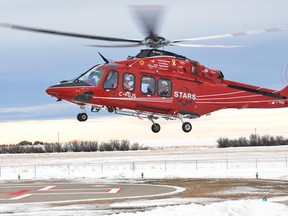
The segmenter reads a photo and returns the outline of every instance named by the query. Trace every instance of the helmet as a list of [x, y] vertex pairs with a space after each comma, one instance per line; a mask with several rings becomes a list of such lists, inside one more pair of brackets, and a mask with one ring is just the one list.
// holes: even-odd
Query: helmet
[[165, 86], [169, 86], [168, 85], [167, 81], [161, 81], [161, 85], [167, 87]]
[[126, 76], [125, 77], [125, 81], [127, 82], [131, 81], [131, 79], [130, 75]]

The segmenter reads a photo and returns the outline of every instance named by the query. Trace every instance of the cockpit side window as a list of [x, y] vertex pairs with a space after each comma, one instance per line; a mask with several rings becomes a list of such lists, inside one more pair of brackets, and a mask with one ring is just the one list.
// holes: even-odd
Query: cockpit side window
[[80, 81], [84, 82], [89, 85], [94, 86], [98, 86], [98, 85], [100, 82], [104, 73], [104, 69], [96, 66], [97, 67], [94, 67], [78, 78], [74, 81]]
[[141, 92], [148, 95], [153, 95], [155, 93], [156, 83], [155, 79], [153, 77], [147, 76], [143, 76], [141, 79]]
[[118, 71], [114, 70], [110, 70], [107, 75], [103, 86], [104, 89], [116, 89], [118, 87], [118, 83], [119, 75]]
[[135, 88], [135, 76], [131, 73], [125, 73], [123, 77], [123, 89], [126, 91], [133, 91]]

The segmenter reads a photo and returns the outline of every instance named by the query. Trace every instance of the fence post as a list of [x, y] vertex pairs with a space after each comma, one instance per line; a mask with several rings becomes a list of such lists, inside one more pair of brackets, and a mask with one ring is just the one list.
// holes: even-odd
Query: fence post
[[198, 163], [196, 159], [195, 166], [197, 172], [198, 169]]
[[70, 175], [70, 165], [68, 164], [67, 163], [68, 175]]
[[34, 174], [36, 178], [37, 176], [37, 167], [38, 166], [34, 165]]

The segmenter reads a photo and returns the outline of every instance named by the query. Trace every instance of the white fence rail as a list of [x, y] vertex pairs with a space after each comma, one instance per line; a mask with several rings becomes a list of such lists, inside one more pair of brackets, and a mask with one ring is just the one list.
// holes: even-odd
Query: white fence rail
[[187, 177], [188, 176], [197, 176], [197, 173], [202, 173], [233, 172], [250, 171], [254, 173], [259, 170], [267, 171], [271, 172], [276, 171], [288, 173], [288, 157], [271, 157], [269, 158], [244, 158], [222, 159], [208, 159], [186, 160], [135, 161], [121, 162], [86, 163], [51, 164], [22, 165], [12, 166], [0, 166], [0, 179], [15, 179], [19, 178], [23, 179], [40, 178], [63, 178], [86, 177], [130, 177], [143, 175], [143, 173], [148, 174], [148, 177], [158, 177], [170, 175]]

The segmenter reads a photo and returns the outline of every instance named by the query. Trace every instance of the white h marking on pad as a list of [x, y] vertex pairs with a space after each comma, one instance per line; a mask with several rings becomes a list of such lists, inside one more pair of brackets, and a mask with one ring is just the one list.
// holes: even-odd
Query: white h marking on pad
[[108, 193], [118, 193], [123, 189], [121, 188], [113, 188], [109, 190]]
[[23, 194], [23, 195], [11, 198], [9, 199], [12, 200], [17, 200], [25, 198], [30, 196], [33, 194]]
[[37, 190], [40, 191], [46, 191], [51, 189], [57, 186], [47, 186], [45, 187]]

